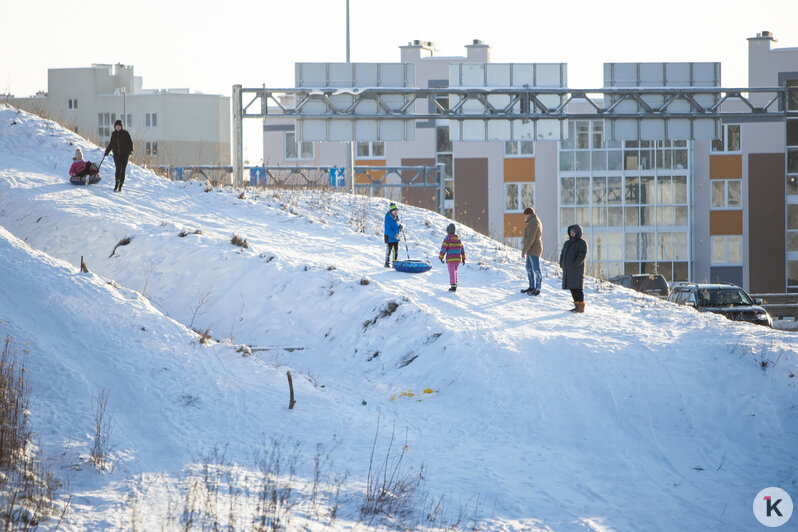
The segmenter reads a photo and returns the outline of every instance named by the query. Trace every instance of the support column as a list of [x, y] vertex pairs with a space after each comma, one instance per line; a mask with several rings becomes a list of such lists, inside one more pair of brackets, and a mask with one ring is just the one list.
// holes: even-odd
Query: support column
[[242, 85], [233, 85], [232, 100], [233, 113], [232, 152], [232, 166], [233, 168], [232, 181], [233, 186], [239, 186], [243, 177], [243, 114]]
[[445, 181], [444, 177], [445, 167], [444, 163], [437, 163], [436, 166], [438, 170], [439, 185], [438, 200], [438, 211], [440, 214], [445, 216]]
[[354, 159], [355, 141], [350, 141], [348, 143], [347, 167], [347, 185], [350, 193], [355, 194], [355, 176], [354, 169], [355, 165], [354, 163], [355, 157]]

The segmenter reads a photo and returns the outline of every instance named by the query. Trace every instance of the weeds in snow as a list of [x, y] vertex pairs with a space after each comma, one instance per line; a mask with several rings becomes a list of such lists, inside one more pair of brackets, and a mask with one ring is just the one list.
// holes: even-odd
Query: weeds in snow
[[125, 237], [118, 242], [113, 249], [111, 255], [110, 253], [109, 258], [113, 257], [115, 254], [116, 249], [121, 246], [125, 246], [129, 244], [132, 240], [132, 237]]
[[33, 434], [29, 426], [28, 410], [29, 394], [25, 363], [19, 359], [10, 337], [7, 337], [0, 353], [0, 525], [6, 530], [24, 531], [35, 530], [40, 526], [46, 525], [58, 528], [70, 506], [70, 498], [59, 502], [58, 497], [62, 484], [45, 464], [33, 445]]
[[98, 471], [102, 471], [113, 470], [113, 463], [111, 459], [110, 435], [112, 430], [112, 421], [110, 415], [107, 410], [109, 394], [104, 387], [93, 400], [94, 406], [94, 432], [92, 436], [92, 447], [90, 453], [90, 461]]
[[246, 249], [250, 248], [249, 247], [249, 245], [246, 239], [236, 234], [234, 234], [231, 239], [231, 244]]

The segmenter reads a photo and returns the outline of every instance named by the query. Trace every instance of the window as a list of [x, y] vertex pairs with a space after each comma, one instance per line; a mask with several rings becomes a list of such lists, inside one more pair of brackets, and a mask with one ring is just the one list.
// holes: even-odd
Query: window
[[786, 131], [786, 142], [787, 146], [798, 146], [798, 119], [793, 119], [791, 120], [787, 120]]
[[711, 263], [714, 265], [742, 265], [742, 236], [736, 235], [731, 236], [711, 236]]
[[129, 129], [131, 124], [132, 124], [132, 115], [130, 114], [125, 114], [127, 115], [121, 115], [120, 117], [123, 121], [125, 129]]
[[453, 157], [452, 153], [453, 147], [450, 137], [450, 133], [449, 126], [438, 125], [436, 128], [436, 164], [443, 164], [444, 168], [444, 197], [445, 211], [449, 212], [453, 206], [454, 194], [454, 174]]
[[111, 114], [107, 113], [98, 113], [98, 135], [100, 139], [102, 139], [110, 137], [111, 131], [111, 125], [114, 119]]
[[145, 127], [149, 128], [153, 128], [157, 127], [157, 113], [146, 113], [145, 116]]
[[505, 150], [504, 152], [506, 157], [522, 156], [530, 156], [534, 154], [534, 141], [505, 141]]
[[741, 139], [740, 124], [723, 124], [721, 130], [721, 137], [712, 141], [712, 152], [740, 152], [741, 148]]
[[788, 285], [793, 287], [798, 286], [798, 261], [793, 260], [789, 260], [787, 263]]
[[302, 141], [302, 142], [297, 141], [295, 132], [286, 132], [285, 137], [285, 160], [306, 160], [314, 158], [314, 144], [311, 142]]
[[505, 212], [510, 213], [521, 212], [527, 207], [534, 206], [534, 182], [528, 183], [505, 183]]
[[158, 147], [157, 142], [146, 142], [145, 144], [145, 148], [146, 154], [152, 156], [156, 156], [158, 152]]
[[787, 149], [787, 174], [798, 174], [798, 149]]
[[384, 142], [380, 141], [366, 142], [359, 141], [361, 142], [357, 142], [357, 156], [360, 158], [385, 158], [385, 149]]
[[438, 95], [435, 97], [433, 109], [433, 114], [442, 114], [449, 109], [449, 99], [448, 95]]
[[798, 205], [794, 204], [789, 204], [787, 212], [787, 228], [791, 230], [798, 230]]
[[741, 180], [711, 180], [711, 209], [741, 209]]
[[78, 109], [78, 100], [76, 99], [69, 99], [68, 102], [68, 109], [70, 110], [74, 110]]

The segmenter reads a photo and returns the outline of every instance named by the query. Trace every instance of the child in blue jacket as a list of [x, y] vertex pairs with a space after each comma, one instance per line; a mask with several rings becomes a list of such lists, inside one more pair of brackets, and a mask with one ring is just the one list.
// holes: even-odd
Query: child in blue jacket
[[384, 228], [384, 237], [386, 245], [385, 261], [384, 265], [387, 269], [391, 267], [390, 261], [391, 251], [393, 254], [393, 261], [397, 261], [398, 251], [398, 245], [399, 241], [398, 237], [403, 227], [398, 221], [398, 206], [394, 203], [390, 203], [389, 210], [385, 215]]

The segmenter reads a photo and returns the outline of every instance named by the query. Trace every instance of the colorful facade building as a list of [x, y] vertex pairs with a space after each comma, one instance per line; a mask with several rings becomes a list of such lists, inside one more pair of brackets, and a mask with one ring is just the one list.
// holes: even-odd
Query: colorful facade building
[[[511, 245], [519, 245], [525, 206], [533, 206], [544, 223], [544, 258], [555, 261], [569, 224], [580, 223], [590, 248], [589, 271], [602, 278], [631, 273], [662, 273], [669, 281], [730, 282], [756, 293], [798, 291], [798, 113], [795, 118], [753, 117], [722, 122], [717, 140], [691, 140], [669, 137], [616, 141], [613, 126], [600, 118], [568, 121], [551, 130], [538, 126], [528, 134], [516, 132], [511, 142], [486, 140], [491, 135], [448, 119], [417, 121], [412, 140], [389, 142], [363, 141], [355, 143], [355, 166], [444, 165], [446, 216]], [[550, 87], [567, 87], [567, 64], [490, 63], [490, 48], [478, 40], [467, 46], [465, 57], [435, 57], [432, 43], [416, 41], [401, 47], [400, 63], [413, 65], [415, 87], [425, 88], [527, 84]], [[720, 63], [605, 63], [603, 87], [656, 86], [722, 87]], [[350, 146], [343, 142], [308, 142], [297, 138], [294, 120], [270, 118], [264, 126], [264, 159], [267, 165], [346, 166]], [[765, 31], [749, 39], [749, 87], [798, 86], [798, 48], [773, 48], [773, 35]], [[392, 198], [431, 209], [436, 191], [403, 190]], [[592, 108], [583, 102], [569, 104], [569, 110], [590, 114]], [[740, 102], [725, 102], [721, 110], [734, 110]], [[445, 108], [452, 102], [440, 101], [429, 109]]]

